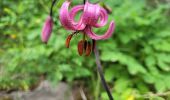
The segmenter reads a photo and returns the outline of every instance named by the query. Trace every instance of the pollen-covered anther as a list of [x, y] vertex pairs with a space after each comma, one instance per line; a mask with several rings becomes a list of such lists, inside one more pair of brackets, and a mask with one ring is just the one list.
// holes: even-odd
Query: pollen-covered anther
[[68, 49], [70, 45], [70, 42], [74, 34], [70, 34], [67, 38], [65, 44]]
[[86, 45], [86, 48], [85, 55], [88, 56], [90, 55], [92, 50], [92, 46], [90, 42], [88, 41]]
[[86, 41], [82, 40], [78, 42], [78, 52], [81, 57], [84, 51], [84, 48], [85, 44], [84, 46], [85, 42]]

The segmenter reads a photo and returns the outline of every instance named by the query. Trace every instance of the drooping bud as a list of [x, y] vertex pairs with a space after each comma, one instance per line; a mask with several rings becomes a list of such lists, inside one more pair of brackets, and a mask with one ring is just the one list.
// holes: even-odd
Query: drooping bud
[[73, 34], [70, 34], [67, 38], [65, 44], [67, 48], [69, 48], [70, 42], [72, 38]]
[[84, 49], [84, 40], [82, 40], [78, 42], [78, 52], [80, 56], [82, 56]]
[[51, 16], [48, 16], [44, 24], [42, 31], [41, 38], [44, 43], [47, 43], [51, 35], [53, 26], [53, 21]]
[[88, 41], [86, 46], [86, 50], [85, 55], [88, 56], [91, 54], [92, 46], [90, 42]]

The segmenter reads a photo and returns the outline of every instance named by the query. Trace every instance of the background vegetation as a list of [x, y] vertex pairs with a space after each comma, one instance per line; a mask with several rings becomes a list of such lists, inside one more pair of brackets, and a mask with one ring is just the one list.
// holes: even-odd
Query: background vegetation
[[[107, 96], [105, 92], [101, 87], [100, 81], [97, 75], [95, 62], [93, 53], [90, 57], [78, 56], [77, 49], [77, 43], [82, 36], [78, 35], [72, 39], [70, 50], [65, 47], [65, 40], [70, 32], [63, 29], [60, 24], [58, 18], [58, 13], [61, 3], [65, 0], [59, 0], [54, 9], [55, 25], [53, 33], [47, 46], [41, 42], [40, 35], [42, 26], [47, 16], [51, 2], [48, 0], [0, 0], [0, 90], [10, 91], [11, 90], [28, 90], [33, 89], [42, 78], [42, 77], [49, 80], [55, 84], [60, 81], [63, 80], [67, 82], [72, 86], [76, 81], [83, 83], [85, 88], [88, 89], [88, 94], [91, 94], [91, 97], [97, 100], [100, 96], [103, 100], [107, 100]], [[104, 3], [112, 8], [112, 14], [110, 14], [109, 19], [110, 20], [114, 19], [116, 23], [116, 29], [112, 38], [104, 41], [98, 41], [98, 46], [100, 50], [102, 65], [103, 63], [105, 77], [116, 100], [142, 100], [146, 99], [155, 100], [170, 100], [170, 95], [168, 91], [170, 90], [170, 2], [167, 0], [105, 0]], [[107, 26], [94, 31], [100, 33], [105, 33]], [[73, 0], [73, 4], [80, 4], [83, 2], [78, 0]]]

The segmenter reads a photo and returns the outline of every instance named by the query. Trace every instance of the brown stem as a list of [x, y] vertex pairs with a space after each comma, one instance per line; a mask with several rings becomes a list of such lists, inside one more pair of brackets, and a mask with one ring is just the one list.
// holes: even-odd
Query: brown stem
[[[108, 96], [110, 100], [114, 100], [108, 87], [103, 74], [102, 67], [101, 63], [99, 57], [100, 59], [99, 53], [99, 49], [98, 51], [97, 45], [98, 44], [94, 43], [95, 45], [94, 46], [94, 50], [96, 61], [98, 72], [100, 76], [102, 84], [107, 93]], [[94, 39], [93, 42], [96, 42]]]

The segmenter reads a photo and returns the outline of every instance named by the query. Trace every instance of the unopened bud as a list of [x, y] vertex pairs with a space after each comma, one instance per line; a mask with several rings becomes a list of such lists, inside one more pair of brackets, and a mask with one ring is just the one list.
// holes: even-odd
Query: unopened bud
[[51, 17], [52, 16], [48, 16], [44, 24], [42, 31], [41, 38], [44, 43], [47, 43], [51, 35], [53, 26], [53, 21]]

